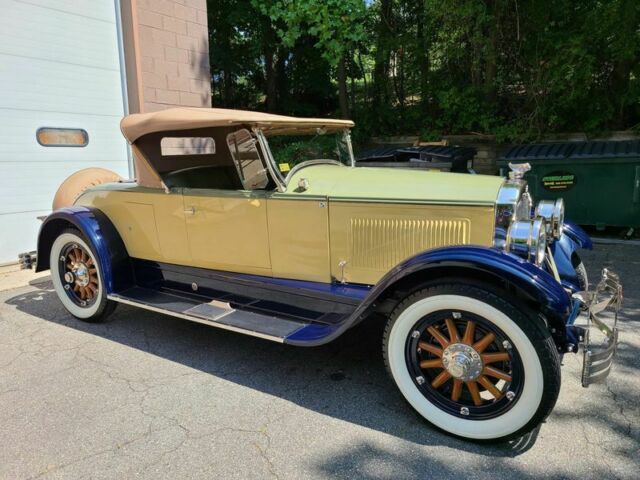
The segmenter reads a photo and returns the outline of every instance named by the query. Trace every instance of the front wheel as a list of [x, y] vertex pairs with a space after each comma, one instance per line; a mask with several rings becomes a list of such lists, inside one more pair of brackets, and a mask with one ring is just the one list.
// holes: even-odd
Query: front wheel
[[383, 350], [388, 370], [404, 397], [419, 414], [432, 424], [454, 435], [475, 440], [506, 440], [524, 435], [543, 421], [555, 405], [560, 389], [560, 364], [554, 343], [543, 323], [536, 315], [527, 313], [513, 302], [498, 296], [489, 289], [458, 283], [427, 288], [409, 295], [394, 310], [385, 330]]
[[53, 243], [50, 255], [50, 265], [52, 281], [55, 290], [64, 307], [75, 317], [81, 320], [89, 322], [102, 322], [115, 310], [116, 303], [108, 300], [104, 285], [99, 263], [94, 253], [80, 232], [74, 229], [67, 229], [58, 236]]

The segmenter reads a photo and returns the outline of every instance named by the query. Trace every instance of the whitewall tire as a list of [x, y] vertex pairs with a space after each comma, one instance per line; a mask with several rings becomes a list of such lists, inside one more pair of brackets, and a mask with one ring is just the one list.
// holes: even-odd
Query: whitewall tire
[[558, 396], [560, 381], [559, 361], [554, 344], [543, 322], [487, 289], [463, 284], [453, 284], [427, 288], [410, 295], [396, 307], [387, 325], [383, 347], [387, 368], [403, 396], [418, 414], [434, 425], [454, 435], [475, 440], [504, 440], [522, 435], [536, 427], [550, 412]]
[[115, 309], [115, 302], [109, 301], [104, 287], [103, 278], [99, 262], [88, 243], [79, 231], [71, 229], [67, 229], [58, 236], [53, 243], [50, 254], [50, 266], [52, 282], [58, 297], [63, 305], [71, 315], [81, 320], [92, 322], [101, 322]]

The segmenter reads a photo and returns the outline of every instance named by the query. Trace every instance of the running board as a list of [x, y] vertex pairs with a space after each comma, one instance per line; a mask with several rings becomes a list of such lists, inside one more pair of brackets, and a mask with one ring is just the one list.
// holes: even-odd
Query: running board
[[309, 323], [234, 308], [228, 303], [222, 301], [214, 300], [208, 303], [203, 303], [191, 298], [142, 287], [133, 287], [116, 294], [109, 294], [108, 299], [117, 302], [134, 306], [156, 312], [232, 331], [283, 343], [286, 337], [292, 335], [310, 325]]

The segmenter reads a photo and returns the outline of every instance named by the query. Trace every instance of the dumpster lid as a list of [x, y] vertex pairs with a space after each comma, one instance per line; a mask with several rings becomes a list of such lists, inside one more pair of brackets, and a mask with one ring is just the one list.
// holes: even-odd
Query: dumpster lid
[[395, 157], [395, 155], [398, 150], [398, 146], [393, 146], [391, 147], [378, 147], [370, 149], [360, 152], [356, 155], [356, 161], [377, 160], [388, 159], [392, 162]]
[[604, 158], [619, 158], [640, 157], [640, 140], [629, 140], [625, 141], [597, 141], [520, 145], [510, 148], [498, 161], [502, 163], [513, 161], [559, 160], [568, 158], [577, 159]]
[[547, 144], [518, 145], [509, 149], [499, 160], [506, 162], [511, 161], [546, 160], [554, 160], [566, 158], [574, 151], [576, 143], [549, 143]]
[[470, 147], [448, 146], [434, 145], [407, 147], [398, 149], [398, 153], [407, 154], [417, 154], [450, 161], [457, 158], [472, 159], [477, 153], [477, 149]]
[[640, 140], [629, 140], [627, 141], [597, 141], [581, 142], [577, 144], [575, 149], [571, 156], [573, 158], [612, 158], [635, 157], [640, 157]]

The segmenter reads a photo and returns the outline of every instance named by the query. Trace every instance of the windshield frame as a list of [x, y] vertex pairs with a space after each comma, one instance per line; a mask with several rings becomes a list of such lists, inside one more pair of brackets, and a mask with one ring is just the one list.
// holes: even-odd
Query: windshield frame
[[[277, 186], [278, 192], [285, 192], [290, 181], [293, 173], [306, 166], [314, 164], [334, 164], [345, 165], [335, 160], [313, 159], [300, 163], [296, 168], [292, 169], [286, 177], [279, 171], [277, 163], [270, 148], [268, 141], [261, 128], [254, 126], [253, 131], [263, 152], [266, 157], [266, 165], [268, 170]], [[346, 145], [349, 158], [350, 168], [355, 167], [355, 161], [350, 132], [348, 128], [338, 130], [342, 132], [342, 139]]]

